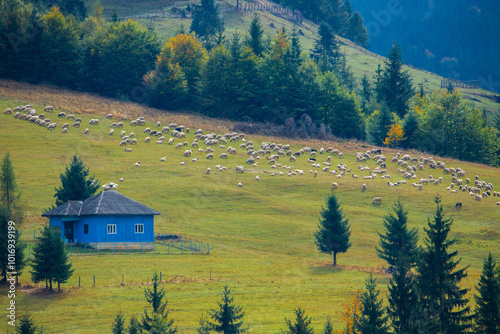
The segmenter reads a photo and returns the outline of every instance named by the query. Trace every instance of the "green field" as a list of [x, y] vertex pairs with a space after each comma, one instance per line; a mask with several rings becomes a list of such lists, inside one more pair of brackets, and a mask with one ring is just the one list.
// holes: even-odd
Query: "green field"
[[[382, 220], [399, 198], [410, 211], [409, 226], [418, 228], [422, 240], [423, 229], [435, 210], [434, 195], [442, 195], [446, 215], [453, 218], [452, 234], [459, 242], [455, 245], [464, 266], [469, 265], [468, 276], [462, 284], [472, 290], [467, 296], [473, 300], [474, 287], [480, 275], [483, 260], [490, 251], [498, 259], [500, 255], [500, 207], [495, 196], [478, 203], [467, 193], [452, 194], [445, 190], [452, 178], [428, 167], [418, 173], [418, 177], [443, 176], [443, 184], [425, 186], [421, 192], [410, 184], [389, 188], [383, 179], [363, 180], [368, 173], [358, 170], [354, 152], [370, 150], [370, 145], [353, 142], [329, 142], [246, 136], [257, 149], [262, 141], [291, 144], [293, 152], [305, 146], [338, 148], [345, 153], [344, 159], [332, 156], [333, 167], [342, 161], [361, 177], [355, 180], [347, 173], [342, 179], [319, 170], [316, 179], [309, 172], [312, 168], [303, 155], [294, 164], [284, 157], [278, 162], [304, 171], [304, 175], [289, 176], [283, 168], [272, 169], [264, 156], [256, 168], [246, 164], [247, 172], [236, 175], [235, 166], [244, 165], [248, 156], [238, 142], [225, 145], [238, 148], [238, 153], [221, 160], [218, 155], [226, 150], [216, 146], [213, 161], [195, 149], [191, 158], [185, 158], [182, 153], [191, 147], [196, 129], [222, 134], [233, 131], [231, 122], [178, 113], [162, 112], [136, 104], [119, 102], [90, 95], [6, 81], [0, 81], [0, 156], [10, 152], [19, 187], [27, 210], [27, 218], [21, 229], [24, 240], [32, 242], [34, 229], [38, 233], [48, 221], [39, 215], [54, 202], [54, 188], [59, 186], [59, 175], [76, 152], [101, 182], [119, 182], [119, 192], [160, 212], [156, 219], [155, 233], [179, 234], [186, 239], [210, 244], [210, 255], [181, 254], [172, 248], [169, 256], [165, 245], [158, 245], [158, 254], [77, 255], [71, 258], [75, 272], [68, 284], [63, 285], [64, 293], [47, 293], [29, 281], [29, 267], [20, 278], [23, 287], [16, 300], [18, 316], [29, 310], [38, 324], [43, 325], [47, 333], [110, 333], [112, 319], [120, 309], [128, 317], [133, 314], [140, 315], [146, 305], [141, 284], [150, 280], [154, 271], [162, 272], [171, 312], [181, 333], [194, 333], [201, 313], [215, 307], [223, 286], [227, 283], [235, 293], [235, 301], [243, 307], [251, 333], [275, 333], [284, 327], [284, 317], [292, 317], [293, 309], [301, 305], [313, 319], [313, 325], [319, 332], [328, 315], [332, 317], [335, 328], [340, 329], [340, 306], [349, 294], [363, 287], [369, 273], [375, 273], [384, 296], [389, 278], [383, 271], [385, 263], [376, 256], [374, 249], [378, 242], [377, 232], [383, 232]], [[336, 192], [351, 223], [352, 246], [347, 253], [338, 255], [338, 267], [332, 267], [332, 258], [316, 251], [313, 235], [317, 227], [319, 211], [331, 189], [332, 181], [340, 184]], [[146, 127], [156, 128], [156, 120], [167, 126], [171, 121], [191, 127], [186, 140], [190, 146], [179, 149], [167, 144], [144, 143], [144, 127], [131, 127], [130, 120], [140, 116], [147, 118]], [[56, 105], [55, 113], [46, 113], [58, 127], [53, 131], [3, 114], [4, 108], [31, 103], [40, 112], [46, 104]], [[434, 157], [450, 166], [464, 168], [471, 179], [476, 176], [499, 187], [500, 169], [450, 159]], [[110, 123], [124, 119], [126, 133], [135, 132], [138, 143], [129, 154], [119, 146], [121, 128], [113, 136], [109, 135]], [[62, 134], [61, 127], [67, 121], [56, 117], [61, 110], [84, 118], [80, 129], [70, 127], [67, 134]], [[389, 162], [396, 150], [382, 149], [389, 161], [387, 168], [393, 182], [401, 180], [397, 164]], [[376, 195], [383, 198], [382, 206], [372, 206], [371, 201]], [[6, 291], [0, 291], [0, 306], [7, 303]], [[100, 118], [99, 126], [87, 125], [90, 118]], [[463, 201], [463, 210], [456, 211], [453, 204]], [[363, 164], [375, 169], [376, 161], [370, 160]], [[104, 118], [110, 111], [116, 116], [112, 121]], [[417, 157], [428, 156], [420, 152], [406, 152]], [[215, 170], [216, 164], [228, 167], [226, 171]], [[326, 155], [318, 155], [318, 163], [326, 161]], [[368, 184], [367, 192], [361, 192], [362, 183]], [[5, 330], [7, 321], [1, 321], [0, 330]], [[96, 286], [92, 287], [92, 276], [96, 275]], [[204, 172], [209, 166], [213, 171], [208, 175]], [[84, 135], [84, 128], [89, 128], [90, 134]], [[270, 172], [286, 174], [270, 176]], [[133, 167], [138, 160], [142, 167]], [[82, 287], [77, 288], [80, 275]], [[236, 187], [241, 180], [243, 188]]]

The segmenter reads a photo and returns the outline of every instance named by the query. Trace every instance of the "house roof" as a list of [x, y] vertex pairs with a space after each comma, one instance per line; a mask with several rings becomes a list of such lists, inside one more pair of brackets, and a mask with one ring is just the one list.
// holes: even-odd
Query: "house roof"
[[100, 193], [83, 201], [70, 201], [42, 214], [43, 217], [56, 216], [77, 216], [100, 215], [160, 215], [160, 213], [115, 191], [108, 190]]

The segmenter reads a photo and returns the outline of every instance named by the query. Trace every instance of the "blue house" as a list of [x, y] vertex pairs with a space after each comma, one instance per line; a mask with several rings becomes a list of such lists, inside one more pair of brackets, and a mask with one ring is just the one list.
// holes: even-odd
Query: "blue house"
[[120, 244], [134, 244], [153, 243], [155, 239], [154, 226], [154, 216], [160, 213], [124, 196], [116, 191], [108, 190], [100, 193], [83, 201], [70, 201], [41, 215], [49, 218], [49, 227], [60, 228], [65, 241], [71, 243], [88, 243], [94, 246], [100, 245], [109, 246]]

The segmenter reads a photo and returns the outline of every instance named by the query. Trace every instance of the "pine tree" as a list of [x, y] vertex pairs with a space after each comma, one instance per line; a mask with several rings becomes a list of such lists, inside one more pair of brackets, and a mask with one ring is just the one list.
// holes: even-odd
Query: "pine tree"
[[364, 21], [360, 13], [357, 11], [353, 13], [348, 22], [347, 28], [346, 30], [345, 37], [360, 45], [365, 48], [368, 47], [369, 36], [367, 30], [367, 29], [364, 25]]
[[[1, 194], [0, 205], [0, 268], [1, 284], [7, 283], [7, 276], [9, 272], [15, 272], [16, 277], [20, 276], [25, 265], [24, 251], [27, 245], [20, 242], [20, 236], [19, 227], [23, 221], [24, 211], [20, 197], [20, 192], [18, 191], [16, 179], [9, 153], [7, 153], [3, 160], [0, 173], [0, 190]], [[14, 245], [16, 250], [13, 262], [10, 251]]]
[[402, 57], [402, 52], [399, 44], [395, 43], [392, 48], [385, 63], [385, 67], [381, 74], [380, 87], [380, 93], [382, 101], [386, 103], [390, 110], [390, 111], [396, 113], [401, 119], [405, 116], [408, 110], [408, 102], [414, 94], [411, 77], [408, 71], [403, 71], [403, 67], [404, 63]]
[[331, 193], [326, 200], [326, 209], [322, 207], [320, 212], [321, 216], [320, 222], [318, 226], [318, 230], [315, 234], [315, 239], [318, 250], [323, 253], [333, 254], [333, 266], [337, 265], [336, 257], [337, 253], [345, 253], [351, 245], [349, 241], [350, 235], [350, 225], [348, 220], [344, 215], [335, 195]]
[[130, 318], [129, 325], [127, 328], [127, 334], [139, 334], [141, 333], [141, 329], [140, 324], [135, 315], [134, 315]]
[[199, 320], [199, 326], [197, 329], [197, 333], [200, 334], [210, 334], [211, 326], [209, 321], [206, 316], [202, 313], [202, 314]]
[[440, 196], [436, 196], [435, 201], [437, 208], [432, 222], [428, 219], [428, 228], [424, 229], [427, 235], [424, 241], [424, 247], [418, 266], [418, 283], [423, 316], [428, 322], [425, 329], [426, 333], [457, 334], [469, 332], [473, 316], [469, 314], [471, 309], [467, 305], [468, 301], [465, 297], [468, 290], [459, 286], [460, 281], [467, 276], [467, 267], [455, 270], [460, 261], [454, 261], [458, 251], [449, 251], [450, 247], [456, 243], [456, 239], [447, 239], [453, 221], [444, 217]]
[[285, 330], [281, 330], [281, 334], [313, 334], [314, 330], [311, 324], [311, 318], [306, 315], [304, 309], [303, 311], [300, 307], [295, 310], [295, 322], [293, 323], [289, 320], [285, 318], [287, 329]]
[[474, 332], [478, 334], [491, 334], [500, 333], [500, 277], [495, 270], [496, 264], [490, 252], [488, 258], [484, 261], [482, 273], [476, 288], [478, 295], [475, 295], [476, 304], [475, 315], [475, 328]]
[[395, 333], [416, 333], [418, 312], [418, 296], [415, 277], [412, 270], [416, 265], [419, 253], [418, 240], [418, 232], [416, 228], [408, 230], [407, 225], [408, 211], [404, 209], [402, 203], [398, 202], [394, 208], [394, 214], [387, 215], [384, 219], [385, 234], [379, 234], [380, 238], [379, 244], [381, 248], [376, 248], [378, 256], [386, 261], [390, 266], [394, 267], [389, 285], [389, 291], [388, 300], [389, 302], [388, 313], [392, 321], [392, 327]]
[[70, 165], [65, 169], [65, 173], [60, 174], [60, 179], [62, 184], [61, 187], [55, 189], [56, 207], [71, 200], [78, 200], [83, 201], [90, 197], [92, 197], [100, 187], [98, 180], [93, 178], [94, 176], [87, 178], [89, 175], [89, 170], [84, 164], [80, 157], [73, 155]]
[[368, 110], [368, 106], [370, 103], [373, 92], [370, 82], [366, 74], [364, 74], [361, 80], [361, 91], [359, 94], [361, 102], [361, 108], [365, 115], [369, 114]]
[[125, 321], [124, 316], [122, 311], [120, 311], [116, 316], [113, 322], [112, 327], [112, 333], [115, 334], [125, 334], [125, 324], [124, 326]]
[[373, 124], [372, 128], [370, 132], [371, 138], [374, 144], [378, 145], [382, 145], [385, 138], [390, 128], [393, 123], [393, 116], [389, 108], [383, 103], [381, 103], [379, 112], [376, 115], [373, 120]]
[[243, 321], [244, 313], [240, 306], [234, 304], [234, 298], [229, 287], [225, 284], [221, 302], [218, 302], [219, 309], [214, 309], [209, 312], [210, 316], [215, 322], [210, 322], [211, 331], [212, 330], [219, 333], [230, 334], [244, 333], [248, 330], [243, 327]]
[[324, 330], [323, 328], [322, 334], [333, 334], [333, 327], [332, 322], [330, 317], [328, 317], [326, 322], [325, 325]]
[[417, 147], [419, 139], [420, 131], [420, 122], [419, 117], [416, 111], [410, 110], [406, 115], [403, 121], [403, 128], [406, 138], [402, 141], [402, 146], [406, 148]]
[[255, 13], [249, 29], [249, 39], [247, 40], [247, 44], [253, 51], [257, 56], [262, 56], [265, 51], [265, 47], [263, 38], [264, 34], [264, 31], [258, 15]]
[[360, 316], [355, 319], [355, 328], [362, 334], [385, 334], [389, 333], [387, 323], [387, 316], [385, 313], [382, 303], [382, 299], [378, 299], [380, 291], [376, 289], [376, 278], [375, 280], [371, 274], [366, 281], [366, 291], [362, 292], [361, 297], [361, 304], [362, 310]]
[[44, 280], [49, 282], [49, 291], [52, 291], [52, 283], [53, 281], [58, 283], [58, 292], [60, 292], [60, 283], [66, 283], [73, 273], [74, 269], [71, 269], [71, 263], [68, 263], [68, 255], [63, 241], [60, 232], [52, 228], [45, 226], [32, 251], [33, 255], [31, 277], [33, 282], [37, 283]]
[[142, 329], [148, 331], [155, 330], [164, 327], [166, 331], [161, 333], [173, 334], [177, 333], [177, 328], [173, 327], [174, 319], [168, 319], [169, 310], [166, 309], [168, 301], [165, 297], [166, 293], [163, 288], [159, 289], [159, 278], [156, 272], [154, 272], [152, 280], [153, 285], [152, 289], [146, 288], [144, 291], [146, 300], [153, 308], [152, 312], [149, 314], [145, 308], [142, 318]]
[[16, 329], [16, 333], [19, 334], [42, 334], [43, 330], [38, 328], [34, 321], [31, 317], [29, 313], [25, 313], [27, 314], [19, 319], [19, 324]]
[[334, 72], [339, 64], [341, 55], [339, 48], [338, 43], [332, 30], [328, 24], [323, 22], [319, 25], [318, 32], [319, 38], [315, 39], [314, 47], [311, 51], [310, 55], [318, 64], [320, 69], [325, 72], [330, 71]]
[[202, 40], [207, 48], [210, 49], [215, 46], [214, 39], [219, 31], [223, 31], [223, 23], [219, 16], [219, 6], [215, 4], [215, 0], [201, 0], [200, 5], [195, 6], [193, 11], [190, 32], [195, 32], [198, 37]]

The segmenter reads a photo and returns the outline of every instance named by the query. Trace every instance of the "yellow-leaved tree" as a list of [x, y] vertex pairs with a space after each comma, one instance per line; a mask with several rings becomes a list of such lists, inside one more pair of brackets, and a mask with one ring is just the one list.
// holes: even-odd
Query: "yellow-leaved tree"
[[342, 311], [340, 316], [340, 320], [344, 325], [344, 329], [335, 332], [335, 334], [360, 334], [360, 332], [356, 330], [355, 325], [355, 319], [360, 316], [361, 312], [361, 298], [360, 300], [361, 292], [361, 288], [355, 292], [349, 295], [347, 299], [343, 302], [341, 307]]
[[404, 131], [402, 127], [398, 124], [393, 124], [390, 128], [384, 141], [383, 144], [390, 147], [394, 147], [400, 145], [401, 142], [405, 139], [404, 136]]

